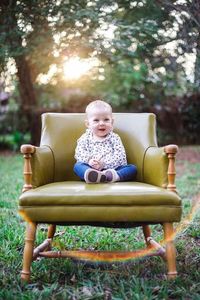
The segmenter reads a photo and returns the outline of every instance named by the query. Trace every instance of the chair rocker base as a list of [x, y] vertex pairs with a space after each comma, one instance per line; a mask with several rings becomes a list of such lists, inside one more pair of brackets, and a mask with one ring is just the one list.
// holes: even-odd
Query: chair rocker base
[[173, 241], [173, 228], [172, 223], [164, 223], [163, 225], [166, 245], [163, 247], [153, 239], [150, 235], [150, 229], [148, 225], [143, 225], [143, 231], [145, 238], [146, 244], [146, 248], [140, 250], [130, 251], [104, 251], [72, 250], [52, 251], [52, 247], [53, 239], [55, 233], [56, 225], [50, 225], [48, 231], [48, 238], [38, 246], [34, 250], [34, 245], [35, 235], [37, 227], [37, 223], [28, 223], [27, 226], [25, 244], [24, 252], [23, 269], [21, 273], [21, 279], [24, 281], [30, 281], [30, 273], [31, 263], [39, 257], [48, 258], [70, 258], [76, 260], [87, 262], [115, 263], [143, 257], [160, 256], [167, 264], [168, 269], [167, 278], [170, 279], [176, 278], [177, 274], [176, 267], [176, 253]]

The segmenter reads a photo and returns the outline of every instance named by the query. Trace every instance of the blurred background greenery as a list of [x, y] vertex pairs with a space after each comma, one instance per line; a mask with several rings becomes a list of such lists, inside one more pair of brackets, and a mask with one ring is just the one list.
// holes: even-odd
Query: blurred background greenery
[[111, 103], [115, 111], [142, 112], [153, 112], [157, 114], [159, 144], [164, 144], [172, 142], [180, 144], [199, 144], [200, 118], [200, 2], [196, 0], [177, 0], [173, 1], [163, 0], [116, 0], [112, 1], [106, 0], [35, 0], [31, 1], [23, 0], [2, 0], [0, 6], [0, 149], [10, 148], [17, 151], [23, 142], [30, 142], [35, 145], [39, 145], [40, 129], [40, 115], [45, 111], [62, 112], [83, 112], [87, 102], [100, 98]]

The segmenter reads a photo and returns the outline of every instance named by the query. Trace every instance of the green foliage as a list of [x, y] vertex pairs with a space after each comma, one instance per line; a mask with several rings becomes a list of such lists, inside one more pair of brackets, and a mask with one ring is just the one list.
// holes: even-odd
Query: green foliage
[[147, 75], [147, 66], [143, 63], [137, 65], [137, 68], [134, 69], [134, 66], [127, 60], [120, 60], [116, 66], [110, 67], [105, 68], [104, 77], [105, 75], [105, 81], [95, 83], [95, 88], [98, 93], [104, 99], [111, 103], [115, 106], [120, 107], [127, 107], [135, 100], [141, 99], [144, 97], [143, 92], [144, 85], [144, 81]]
[[[148, 87], [146, 79], [151, 77], [151, 73], [157, 74], [156, 69], [163, 67], [168, 75], [170, 74], [170, 81], [175, 82], [175, 86], [171, 88], [171, 92], [176, 90], [176, 86], [179, 82], [177, 74], [182, 73], [181, 77], [186, 77], [182, 64], [177, 61], [185, 53], [194, 52], [196, 36], [198, 31], [198, 23], [191, 22], [196, 4], [169, 5], [167, 1], [160, 1], [159, 5], [156, 1], [115, 1], [110, 2], [101, 0], [88, 2], [89, 1], [35, 1], [29, 2], [22, 0], [15, 2], [1, 4], [0, 16], [2, 21], [0, 40], [2, 46], [0, 56], [3, 64], [4, 59], [11, 57], [17, 59], [24, 55], [29, 63], [33, 84], [39, 74], [47, 72], [51, 63], [61, 67], [63, 62], [63, 58], [77, 55], [84, 57], [97, 56], [103, 64], [106, 63], [106, 68], [114, 68], [117, 72], [112, 74], [112, 78], [120, 76], [124, 84], [119, 92], [119, 98], [126, 92], [126, 87], [130, 71], [128, 67], [127, 72], [119, 62], [125, 62], [125, 65], [140, 66], [145, 65], [147, 75], [139, 80], [143, 83], [143, 90]], [[103, 27], [114, 26], [113, 38], [106, 38], [96, 30]], [[172, 49], [172, 54], [164, 48], [170, 41], [177, 41], [179, 49]], [[189, 50], [187, 42], [192, 28], [194, 29], [193, 48]], [[179, 18], [173, 13], [176, 9], [184, 23], [178, 22]], [[181, 12], [191, 10], [191, 18]], [[134, 93], [130, 89], [129, 98], [135, 99]], [[132, 82], [133, 89], [137, 89], [137, 80]], [[176, 31], [179, 25], [177, 37], [169, 31]], [[184, 40], [180, 43], [180, 37], [185, 31]], [[108, 71], [105, 81], [110, 80]], [[167, 76], [160, 81], [168, 82]], [[55, 49], [59, 56], [54, 56]], [[188, 27], [186, 27], [186, 22], [189, 18]], [[188, 50], [180, 52], [184, 47]], [[106, 90], [107, 85], [101, 86]], [[57, 41], [53, 40], [57, 34]], [[136, 72], [134, 76], [139, 76]], [[127, 104], [131, 100], [127, 99]], [[150, 83], [154, 85], [155, 81]]]
[[[200, 278], [198, 267], [200, 260], [199, 240], [200, 234], [199, 226], [200, 218], [200, 210], [191, 215], [192, 200], [199, 191], [200, 164], [178, 160], [178, 169], [177, 186], [183, 201], [183, 216], [182, 225], [179, 229], [175, 240], [177, 249], [177, 266], [179, 275], [176, 280], [168, 281], [161, 275], [165, 270], [163, 261], [156, 257], [149, 259], [140, 259], [123, 263], [108, 265], [91, 265], [67, 260], [42, 260], [33, 262], [32, 273], [32, 282], [26, 285], [20, 283], [20, 271], [22, 267], [22, 261], [25, 225], [18, 214], [17, 210], [18, 200], [23, 182], [22, 175], [22, 156], [17, 155], [13, 156], [8, 156], [0, 156], [0, 205], [1, 209], [0, 214], [0, 299], [8, 300], [13, 299], [19, 300], [24, 299], [29, 300], [44, 299], [83, 299], [110, 299], [146, 299], [150, 300], [159, 299], [195, 300], [199, 298], [200, 288], [199, 282]], [[143, 244], [141, 229], [106, 229], [86, 227], [58, 227], [58, 231], [65, 233], [55, 240], [54, 247], [60, 249], [65, 247], [76, 248], [121, 249], [133, 249], [139, 247]], [[161, 239], [161, 226], [154, 226], [153, 234], [156, 238]], [[38, 243], [46, 236], [46, 229], [42, 226], [37, 238]], [[200, 147], [194, 147], [193, 150], [200, 154]]]
[[30, 135], [28, 132], [28, 125], [24, 116], [20, 111], [18, 106], [14, 100], [12, 99], [14, 101], [10, 101], [10, 104], [8, 109], [5, 113], [1, 115], [0, 130], [0, 149], [10, 149], [14, 151], [18, 151], [20, 147], [21, 144], [25, 143], [30, 142]]
[[[199, 94], [194, 94], [190, 96], [178, 99], [174, 98], [169, 98], [160, 105], [154, 106], [153, 111], [156, 113], [159, 127], [159, 137], [162, 143], [172, 143], [175, 139], [177, 143], [188, 144], [199, 144], [200, 120], [200, 115]], [[176, 130], [173, 129], [176, 128]]]
[[23, 133], [19, 131], [15, 131], [10, 134], [8, 134], [0, 135], [0, 149], [4, 150], [9, 149], [15, 151], [19, 151], [20, 147], [22, 144], [26, 144], [30, 142], [30, 134], [23, 134]]
[[195, 95], [194, 93], [194, 95], [186, 99], [185, 100], [181, 108], [181, 112], [183, 121], [183, 125], [185, 132], [186, 135], [187, 133], [190, 139], [190, 143], [199, 143], [200, 122], [200, 106], [199, 95], [197, 94]]

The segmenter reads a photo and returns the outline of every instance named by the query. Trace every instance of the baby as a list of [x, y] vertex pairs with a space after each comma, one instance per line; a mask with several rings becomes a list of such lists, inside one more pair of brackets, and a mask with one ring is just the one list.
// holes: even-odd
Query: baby
[[90, 103], [86, 108], [86, 119], [85, 121], [87, 129], [85, 133], [78, 139], [75, 151], [75, 158], [77, 161], [74, 166], [74, 173], [87, 183], [115, 182], [118, 181], [129, 181], [135, 178], [137, 170], [135, 165], [127, 164], [127, 162], [125, 150], [119, 135], [113, 132], [113, 126], [112, 107], [107, 103], [101, 100], [97, 100]]

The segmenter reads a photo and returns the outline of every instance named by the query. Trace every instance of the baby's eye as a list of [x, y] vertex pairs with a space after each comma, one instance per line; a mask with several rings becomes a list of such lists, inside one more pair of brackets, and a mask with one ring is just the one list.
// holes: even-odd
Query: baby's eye
[[95, 122], [95, 123], [100, 121], [98, 119], [94, 119], [93, 122]]
[[105, 118], [104, 120], [105, 122], [109, 122], [111, 120], [109, 118]]

